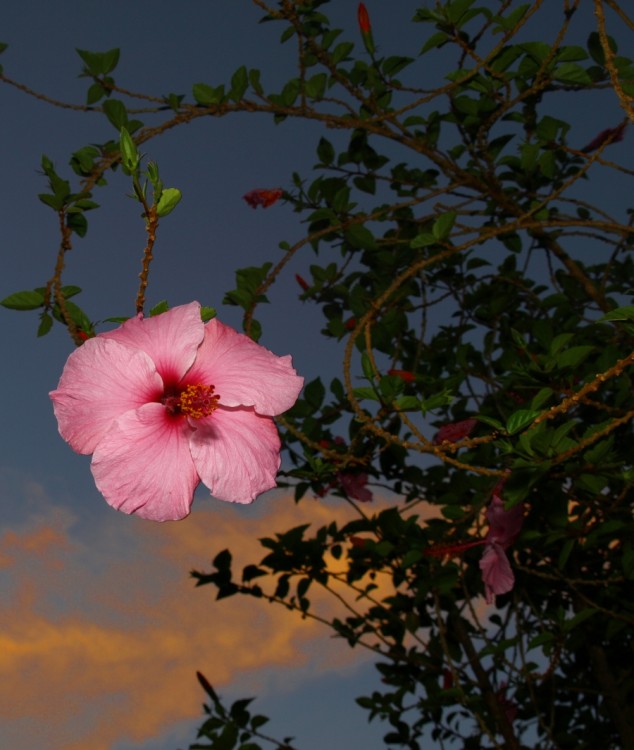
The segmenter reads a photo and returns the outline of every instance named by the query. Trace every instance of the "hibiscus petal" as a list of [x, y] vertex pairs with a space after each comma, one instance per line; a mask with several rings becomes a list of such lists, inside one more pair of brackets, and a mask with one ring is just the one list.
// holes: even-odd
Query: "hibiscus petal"
[[147, 404], [133, 412], [128, 412], [115, 421], [95, 450], [91, 468], [97, 487], [111, 506], [126, 513], [134, 513], [144, 518], [155, 521], [180, 520], [189, 514], [194, 492], [199, 480], [189, 449], [188, 434], [191, 430], [185, 418], [169, 416], [161, 403]]
[[158, 399], [163, 392], [163, 383], [150, 358], [142, 351], [134, 350], [115, 341], [99, 336], [88, 340], [69, 356], [56, 390], [50, 392], [60, 433], [76, 452], [87, 454], [92, 453], [115, 419], [144, 404]]
[[506, 555], [502, 548], [498, 544], [493, 543], [487, 545], [479, 564], [485, 586], [487, 603], [492, 603], [495, 595], [499, 595], [507, 593], [513, 589], [515, 579], [510, 564]]
[[294, 404], [303, 385], [303, 380], [293, 368], [290, 355], [279, 357], [242, 334], [212, 318], [205, 326], [205, 338], [198, 351], [196, 361], [187, 376], [186, 381], [213, 385], [222, 405], [231, 407], [238, 406], [253, 406], [258, 414], [273, 416], [283, 413]]
[[147, 318], [139, 316], [130, 319], [114, 330], [100, 335], [144, 351], [152, 360], [167, 386], [176, 384], [187, 371], [195, 360], [197, 350], [204, 337], [204, 325], [200, 316], [200, 304], [196, 301], [170, 310], [155, 316]]
[[190, 438], [190, 449], [198, 474], [205, 485], [210, 489], [213, 496], [225, 502], [250, 503], [261, 493], [276, 486], [276, 477], [280, 464], [280, 441], [276, 427], [272, 419], [258, 415], [250, 409], [224, 409], [220, 407], [208, 418], [195, 421], [195, 431]]
[[363, 472], [358, 473], [340, 472], [337, 477], [342, 488], [349, 498], [355, 499], [361, 502], [371, 502], [373, 499], [373, 494], [367, 487], [368, 477], [367, 473]]
[[509, 547], [519, 535], [524, 521], [524, 505], [520, 504], [513, 507], [509, 510], [505, 510], [503, 500], [498, 496], [494, 494], [485, 515], [489, 524], [489, 530], [486, 537], [487, 541], [494, 542], [505, 548]]

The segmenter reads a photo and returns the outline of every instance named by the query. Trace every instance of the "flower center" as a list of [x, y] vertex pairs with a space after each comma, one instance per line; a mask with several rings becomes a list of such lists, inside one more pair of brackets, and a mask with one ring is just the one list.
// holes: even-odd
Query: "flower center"
[[214, 385], [188, 385], [182, 390], [178, 396], [169, 396], [162, 401], [170, 413], [175, 414], [182, 414], [197, 419], [211, 415], [218, 405], [219, 396], [214, 394]]

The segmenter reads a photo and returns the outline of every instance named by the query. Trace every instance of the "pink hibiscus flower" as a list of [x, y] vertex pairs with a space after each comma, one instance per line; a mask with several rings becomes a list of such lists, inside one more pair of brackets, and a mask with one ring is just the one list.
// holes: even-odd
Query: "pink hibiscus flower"
[[489, 605], [494, 602], [495, 595], [507, 593], [512, 590], [514, 583], [514, 576], [505, 550], [513, 544], [520, 532], [524, 518], [524, 507], [520, 504], [506, 511], [502, 500], [498, 495], [494, 494], [485, 515], [489, 523], [489, 530], [484, 540], [486, 547], [480, 562], [480, 566], [485, 587], [486, 600]]
[[197, 301], [152, 317], [136, 316], [115, 330], [89, 339], [68, 357], [57, 390], [50, 392], [61, 436], [80, 454], [93, 454], [91, 468], [97, 487], [110, 505], [119, 510], [157, 521], [182, 519], [189, 514], [196, 486], [202, 481], [217, 499], [248, 504], [259, 494], [274, 487], [280, 463], [280, 440], [272, 417], [292, 407], [304, 382], [293, 369], [290, 356], [280, 357], [215, 319], [203, 325]]

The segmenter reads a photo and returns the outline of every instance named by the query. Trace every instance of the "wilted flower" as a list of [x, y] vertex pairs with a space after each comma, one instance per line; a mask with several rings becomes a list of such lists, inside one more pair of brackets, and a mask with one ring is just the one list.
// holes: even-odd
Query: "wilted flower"
[[456, 442], [468, 436], [473, 430], [477, 424], [477, 420], [472, 418], [444, 425], [438, 430], [432, 442], [436, 445], [442, 444], [445, 441], [452, 442]]
[[354, 535], [352, 535], [349, 540], [353, 548], [357, 548], [362, 549], [367, 546], [368, 539]]
[[627, 121], [624, 121], [614, 128], [608, 128], [603, 130], [581, 150], [584, 153], [589, 153], [601, 147], [606, 141], [610, 140], [610, 143], [616, 143], [622, 141], [624, 137]]
[[480, 566], [485, 587], [486, 600], [489, 604], [493, 603], [495, 595], [507, 593], [512, 590], [514, 583], [514, 576], [505, 550], [513, 544], [520, 532], [524, 518], [524, 507], [520, 504], [506, 511], [502, 500], [498, 495], [494, 494], [486, 514], [489, 525], [489, 530], [484, 540], [486, 547], [480, 562]]
[[97, 486], [109, 504], [122, 511], [158, 521], [182, 519], [189, 513], [195, 489], [201, 480], [219, 500], [249, 504], [259, 494], [275, 486], [280, 462], [280, 440], [272, 417], [292, 407], [304, 382], [292, 367], [290, 356], [279, 357], [214, 318], [203, 325], [197, 301], [149, 318], [138, 315], [115, 330], [89, 339], [68, 357], [57, 390], [50, 393], [61, 436], [80, 454], [93, 454], [91, 469]]
[[354, 473], [346, 472], [342, 472], [337, 475], [340, 485], [348, 497], [363, 502], [371, 502], [373, 498], [372, 492], [367, 488], [368, 476], [365, 472]]
[[496, 699], [501, 707], [509, 723], [512, 724], [515, 720], [517, 716], [518, 706], [514, 701], [507, 697], [506, 693], [508, 686], [504, 681], [499, 688], [495, 695]]
[[254, 189], [246, 193], [242, 198], [254, 209], [260, 206], [267, 208], [277, 202], [283, 196], [283, 190], [279, 188], [274, 189]]

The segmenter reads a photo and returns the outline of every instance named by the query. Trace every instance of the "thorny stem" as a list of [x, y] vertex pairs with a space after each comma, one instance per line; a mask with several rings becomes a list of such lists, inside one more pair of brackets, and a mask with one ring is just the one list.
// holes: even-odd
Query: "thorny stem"
[[146, 221], [146, 230], [148, 238], [143, 257], [141, 274], [139, 274], [140, 284], [136, 300], [136, 314], [143, 313], [145, 300], [145, 292], [148, 285], [148, 279], [151, 262], [153, 258], [152, 250], [156, 239], [156, 232], [158, 225], [158, 218], [156, 210], [156, 204], [150, 207], [144, 202]]
[[44, 310], [50, 309], [52, 296], [59, 309], [61, 315], [74, 343], [78, 346], [82, 344], [84, 340], [80, 335], [78, 328], [68, 311], [65, 298], [62, 291], [62, 274], [65, 264], [65, 254], [72, 249], [71, 236], [71, 230], [66, 223], [66, 212], [63, 208], [58, 211], [59, 225], [61, 239], [53, 276], [47, 283], [44, 298]]

